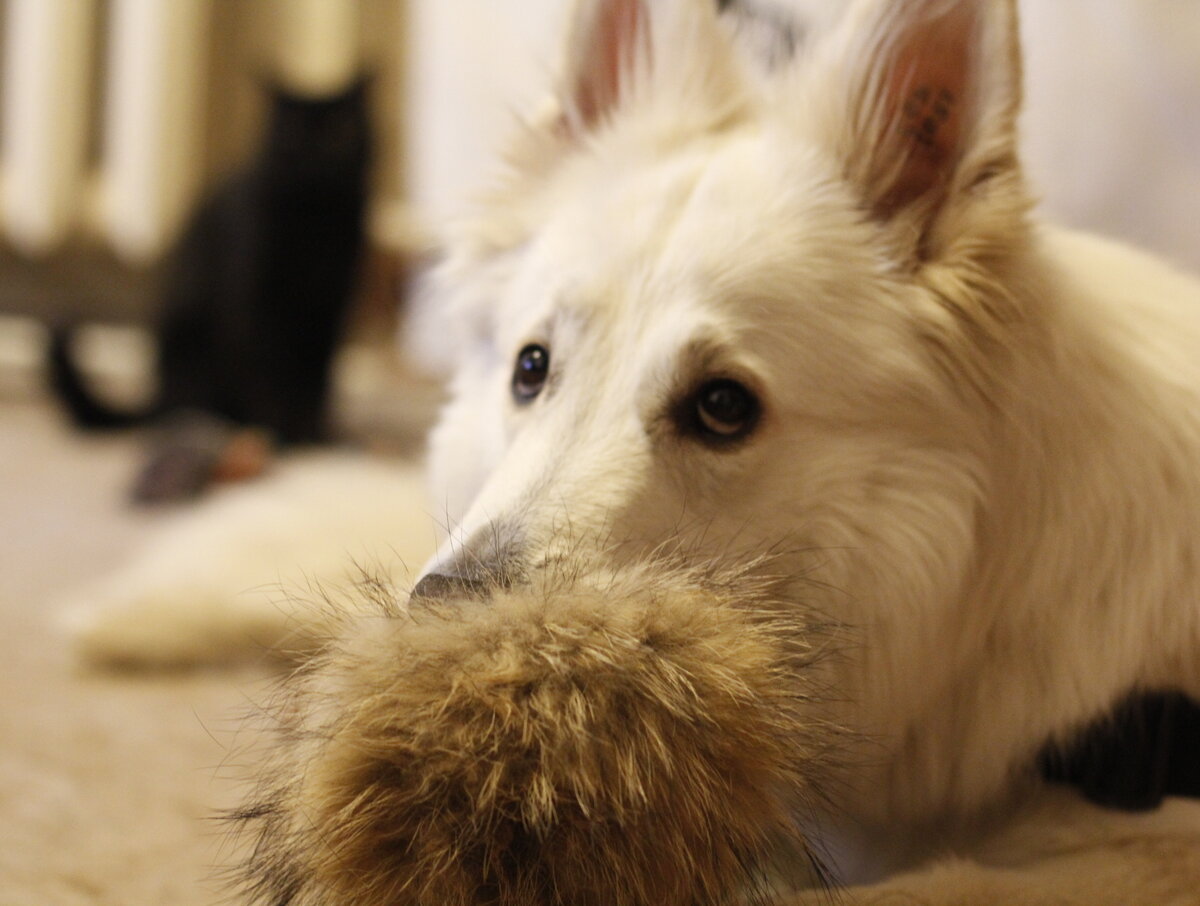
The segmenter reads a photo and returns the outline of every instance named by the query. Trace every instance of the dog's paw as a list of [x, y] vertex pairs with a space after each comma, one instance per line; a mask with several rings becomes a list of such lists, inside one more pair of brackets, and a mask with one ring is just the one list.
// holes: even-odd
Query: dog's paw
[[268, 652], [291, 655], [310, 649], [322, 636], [328, 615], [342, 588], [367, 574], [402, 586], [433, 549], [434, 532], [423, 505], [422, 481], [413, 467], [376, 464], [362, 459], [304, 459], [267, 482], [231, 490], [174, 519], [124, 566], [71, 596], [58, 610], [58, 622], [68, 632], [79, 660], [93, 666], [155, 669], [254, 660]]

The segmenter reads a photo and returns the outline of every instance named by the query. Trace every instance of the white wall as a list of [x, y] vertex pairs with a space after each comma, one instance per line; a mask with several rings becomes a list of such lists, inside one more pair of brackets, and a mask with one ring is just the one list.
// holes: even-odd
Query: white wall
[[1022, 24], [1026, 48], [1027, 102], [1023, 123], [1027, 164], [1046, 211], [1059, 220], [1130, 240], [1200, 270], [1200, 56], [1200, 3], [1195, 0], [1025, 0]]
[[559, 37], [569, 0], [414, 0], [410, 6], [409, 147], [406, 163], [409, 190], [420, 214], [436, 219], [454, 215], [464, 199], [487, 179], [490, 167], [518, 112], [531, 112], [549, 86], [557, 60]]

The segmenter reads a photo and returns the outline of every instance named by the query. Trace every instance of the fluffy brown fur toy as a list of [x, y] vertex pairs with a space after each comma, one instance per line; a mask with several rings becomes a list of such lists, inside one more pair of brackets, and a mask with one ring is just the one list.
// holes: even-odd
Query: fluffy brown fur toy
[[279, 711], [282, 729], [273, 769], [242, 817], [256, 844], [246, 871], [256, 901], [277, 906], [684, 906], [765, 900], [779, 882], [780, 865], [808, 855], [797, 823], [819, 784], [817, 770], [831, 734], [817, 723], [804, 679], [814, 657], [812, 628], [794, 608], [774, 604], [769, 582], [751, 578], [750, 571], [705, 578], [669, 568], [642, 567], [620, 575], [544, 576], [481, 600], [381, 604], [373, 613], [347, 617], [337, 640], [285, 684]]

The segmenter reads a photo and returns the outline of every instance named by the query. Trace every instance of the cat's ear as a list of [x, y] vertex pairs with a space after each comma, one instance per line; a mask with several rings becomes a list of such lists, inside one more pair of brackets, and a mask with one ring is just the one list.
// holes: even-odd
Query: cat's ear
[[636, 82], [646, 78], [651, 64], [651, 23], [647, 0], [579, 0], [575, 5], [564, 56], [562, 82], [559, 92], [565, 127], [577, 134], [594, 128], [611, 115], [631, 93]]
[[340, 96], [353, 99], [369, 96], [380, 79], [378, 72], [374, 68], [364, 67], [353, 77]]
[[876, 219], [904, 222], [906, 229], [929, 239], [944, 211], [967, 202], [988, 181], [1016, 174], [1018, 169], [1016, 123], [1021, 100], [1021, 68], [1014, 0], [858, 0], [813, 66], [809, 88], [823, 112], [822, 130], [833, 143], [847, 175]]
[[251, 70], [251, 79], [255, 87], [261, 94], [263, 98], [273, 98], [287, 93], [284, 86], [277, 74], [268, 68], [262, 67]]
[[[320, 100], [322, 95], [310, 95], [291, 87], [273, 70], [263, 67], [251, 71], [251, 78], [264, 98], [286, 102], [290, 100]], [[356, 100], [365, 96], [369, 96], [379, 79], [378, 73], [373, 68], [364, 67], [350, 78], [343, 87], [331, 91], [325, 99], [332, 100]]]

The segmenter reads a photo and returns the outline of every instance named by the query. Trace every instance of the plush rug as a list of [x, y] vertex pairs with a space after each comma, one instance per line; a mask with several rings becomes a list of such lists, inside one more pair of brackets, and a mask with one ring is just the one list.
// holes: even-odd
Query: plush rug
[[0, 905], [13, 906], [100, 904], [115, 906], [215, 904], [225, 895], [218, 866], [229, 859], [225, 828], [215, 817], [236, 800], [238, 717], [267, 678], [265, 670], [152, 676], [108, 675], [77, 670], [48, 609], [61, 592], [102, 574], [153, 532], [159, 517], [129, 512], [120, 499], [138, 454], [133, 438], [81, 439], [62, 426], [44, 404], [0, 401], [0, 538], [0, 760]]
[[[876, 885], [845, 890], [843, 902], [857, 906], [1197, 906], [1200, 902], [1200, 801], [1174, 799], [1152, 813], [1132, 814], [1100, 809], [1083, 802], [1068, 788], [1050, 789], [1028, 805], [1015, 823], [963, 846], [933, 864], [898, 875]], [[829, 896], [813, 892], [790, 901], [786, 906], [831, 906]]]
[[[92, 588], [187, 513], [189, 506], [139, 512], [126, 506], [123, 497], [142, 454], [138, 436], [84, 437], [66, 427], [50, 406], [25, 387], [0, 391], [0, 727], [0, 906], [205, 906], [232, 901], [227, 868], [237, 861], [237, 845], [221, 815], [240, 801], [255, 757], [248, 719], [269, 696], [279, 665], [265, 661], [211, 670], [127, 672], [86, 669], [58, 625], [61, 603], [80, 589]], [[390, 448], [416, 452], [431, 406], [425, 397], [402, 417], [378, 416], [416, 438], [390, 437]]]

